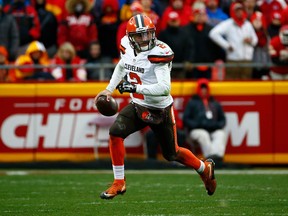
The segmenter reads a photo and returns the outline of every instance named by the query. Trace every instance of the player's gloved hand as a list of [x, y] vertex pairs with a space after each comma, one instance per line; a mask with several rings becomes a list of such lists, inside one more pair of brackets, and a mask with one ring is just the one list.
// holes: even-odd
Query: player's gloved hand
[[121, 83], [116, 87], [121, 94], [124, 92], [135, 93], [136, 91], [136, 85], [133, 84], [127, 81], [125, 81]]

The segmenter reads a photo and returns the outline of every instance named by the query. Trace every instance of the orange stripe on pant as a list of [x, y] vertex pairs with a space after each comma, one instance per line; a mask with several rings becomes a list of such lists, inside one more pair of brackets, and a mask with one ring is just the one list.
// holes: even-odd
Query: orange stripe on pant
[[170, 110], [173, 123], [173, 131], [175, 139], [175, 147], [176, 153], [177, 155], [176, 160], [181, 163], [188, 167], [195, 168], [193, 169], [198, 170], [200, 167], [201, 163], [199, 159], [189, 150], [185, 148], [181, 147], [178, 146], [177, 141], [177, 131], [176, 124], [173, 107], [172, 106]]

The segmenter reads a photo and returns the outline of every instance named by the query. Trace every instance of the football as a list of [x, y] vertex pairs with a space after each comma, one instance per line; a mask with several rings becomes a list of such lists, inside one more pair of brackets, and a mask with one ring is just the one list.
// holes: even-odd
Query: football
[[97, 99], [96, 104], [95, 104], [98, 110], [102, 115], [107, 116], [111, 116], [115, 115], [118, 111], [118, 104], [114, 98], [112, 97], [111, 96], [109, 101], [106, 100], [106, 95], [100, 95]]

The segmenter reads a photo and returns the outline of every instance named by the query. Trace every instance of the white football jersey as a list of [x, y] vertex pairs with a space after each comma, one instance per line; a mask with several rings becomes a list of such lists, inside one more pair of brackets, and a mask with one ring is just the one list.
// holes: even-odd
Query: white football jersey
[[[171, 78], [170, 76], [174, 54], [170, 47], [162, 41], [156, 40], [156, 46], [150, 50], [136, 54], [133, 48], [130, 46], [128, 36], [122, 37], [120, 49], [121, 53], [120, 67], [115, 67], [121, 70], [121, 74], [127, 76], [127, 80], [132, 83], [137, 85], [136, 93], [130, 93], [133, 102], [147, 107], [164, 108], [168, 106], [173, 102], [173, 98], [170, 94], [171, 84]], [[114, 73], [117, 73], [117, 70], [114, 70]]]

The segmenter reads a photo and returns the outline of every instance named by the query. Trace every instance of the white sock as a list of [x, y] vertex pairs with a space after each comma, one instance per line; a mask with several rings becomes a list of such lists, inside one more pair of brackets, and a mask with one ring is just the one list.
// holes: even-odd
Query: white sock
[[196, 170], [198, 174], [199, 172], [199, 174], [203, 173], [204, 169], [205, 169], [205, 165], [203, 161], [200, 160], [200, 164], [201, 162], [200, 167], [200, 168]]
[[120, 166], [116, 166], [112, 165], [113, 169], [114, 177], [114, 179], [123, 180], [124, 178], [124, 165]]

